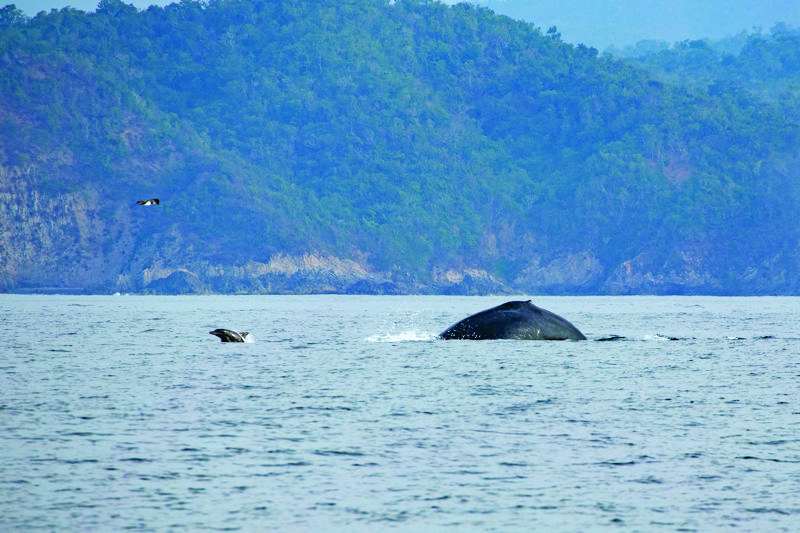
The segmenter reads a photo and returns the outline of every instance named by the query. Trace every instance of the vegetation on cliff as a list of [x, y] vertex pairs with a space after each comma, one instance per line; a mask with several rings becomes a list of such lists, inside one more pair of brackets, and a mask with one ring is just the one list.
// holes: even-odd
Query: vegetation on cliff
[[[190, 290], [278, 292], [339, 291], [386, 292], [459, 290], [463, 291], [800, 293], [800, 225], [798, 221], [798, 103], [784, 83], [774, 82], [769, 96], [731, 75], [715, 83], [680, 83], [662, 74], [562, 41], [556, 29], [543, 30], [467, 4], [452, 6], [425, 0], [191, 0], [141, 11], [119, 0], [102, 0], [94, 14], [68, 8], [27, 18], [12, 5], [0, 10], [0, 281], [4, 290], [44, 287], [82, 287], [90, 291], [142, 290], [174, 273]], [[279, 257], [310, 258], [315, 267], [279, 270]], [[161, 206], [132, 206], [138, 199], [161, 197]], [[788, 61], [780, 79], [796, 75], [800, 67]]]

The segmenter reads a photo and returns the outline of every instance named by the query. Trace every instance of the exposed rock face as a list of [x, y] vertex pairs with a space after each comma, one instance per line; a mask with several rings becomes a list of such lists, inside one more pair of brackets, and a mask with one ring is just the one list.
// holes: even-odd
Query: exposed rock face
[[179, 294], [196, 292], [294, 294], [326, 293], [367, 294], [455, 294], [459, 295], [506, 294], [512, 292], [508, 287], [484, 271], [475, 269], [435, 271], [432, 276], [432, 280], [425, 283], [411, 276], [371, 271], [364, 265], [352, 260], [344, 260], [330, 256], [311, 254], [296, 256], [278, 254], [267, 263], [249, 262], [243, 266], [217, 266], [205, 265], [197, 269], [195, 273], [180, 269], [149, 269], [145, 272], [146, 292]]
[[[136, 292], [156, 294], [199, 294], [210, 293], [289, 294], [327, 293], [374, 294], [644, 294], [797, 294], [800, 290], [799, 266], [785, 258], [797, 255], [791, 246], [759, 262], [734, 265], [719, 264], [719, 255], [707, 244], [688, 243], [664, 257], [647, 250], [616, 264], [604, 262], [591, 250], [532, 257], [529, 263], [518, 268], [512, 279], [504, 279], [482, 268], [458, 268], [445, 265], [427, 274], [374, 270], [364, 258], [352, 259], [321, 253], [290, 254], [277, 252], [264, 262], [250, 261], [243, 264], [221, 264], [204, 258], [196, 240], [191, 240], [166, 218], [155, 220], [169, 211], [165, 206], [147, 211], [133, 210], [126, 203], [104, 201], [103, 192], [91, 188], [48, 196], [37, 191], [37, 165], [26, 167], [0, 167], [0, 292], [91, 293]], [[61, 165], [71, 159], [62, 153], [48, 168], [57, 177]]]
[[514, 285], [519, 287], [532, 294], [541, 293], [545, 294], [556, 293], [572, 293], [592, 290], [602, 279], [604, 268], [598, 259], [590, 252], [579, 253], [562, 255], [545, 264], [541, 264], [538, 258], [514, 280]]
[[444, 272], [438, 271], [434, 271], [434, 286], [431, 288], [433, 292], [451, 295], [476, 295], [499, 294], [509, 294], [513, 292], [508, 286], [484, 270], [476, 269], [470, 269], [458, 270], [450, 269]]
[[165, 278], [158, 279], [148, 284], [145, 288], [146, 293], [163, 294], [201, 294], [207, 291], [204, 284], [197, 275], [184, 269], [180, 269], [175, 271]]
[[[344, 260], [334, 257], [319, 254], [304, 254], [300, 256], [277, 254], [267, 264], [252, 261], [241, 267], [208, 267], [200, 272], [208, 279], [211, 287], [218, 292], [245, 292], [291, 294], [324, 293], [346, 293], [350, 286], [365, 292], [371, 286], [378, 287], [390, 282], [386, 274], [370, 272], [362, 265], [352, 260]], [[393, 290], [387, 286], [384, 290]]]
[[642, 253], [620, 264], [603, 283], [603, 292], [611, 294], [687, 294], [698, 293], [713, 294], [722, 292], [721, 283], [715, 276], [702, 251], [694, 246], [688, 245], [672, 257], [658, 261], [650, 253]]
[[[93, 287], [109, 285], [111, 280], [117, 278], [122, 264], [130, 259], [133, 241], [133, 225], [125, 208], [99, 213], [100, 192], [93, 189], [50, 195], [41, 194], [36, 187], [37, 173], [43, 172], [35, 163], [23, 169], [16, 167], [0, 167], [0, 291], [42, 287], [82, 288], [91, 291]], [[46, 171], [58, 177], [61, 159], [70, 160], [63, 153], [55, 163], [51, 162]]]

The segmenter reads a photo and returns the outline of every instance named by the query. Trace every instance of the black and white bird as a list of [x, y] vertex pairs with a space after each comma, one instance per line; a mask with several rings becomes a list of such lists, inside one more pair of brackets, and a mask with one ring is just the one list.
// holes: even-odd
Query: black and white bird
[[136, 205], [141, 205], [145, 206], [154, 205], [159, 205], [160, 203], [159, 199], [157, 198], [152, 198], [154, 199], [144, 200], [140, 200], [136, 202]]

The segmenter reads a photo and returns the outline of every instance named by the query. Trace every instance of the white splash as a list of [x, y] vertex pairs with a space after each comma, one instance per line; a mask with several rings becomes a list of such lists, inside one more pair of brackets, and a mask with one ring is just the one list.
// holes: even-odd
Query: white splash
[[672, 341], [681, 340], [677, 338], [669, 336], [663, 334], [657, 333], [658, 334], [650, 335], [646, 335], [644, 336], [644, 340], [667, 341]]
[[423, 332], [416, 330], [409, 330], [405, 331], [375, 334], [365, 339], [368, 342], [404, 342], [427, 341], [431, 341], [436, 339], [438, 335], [427, 332]]

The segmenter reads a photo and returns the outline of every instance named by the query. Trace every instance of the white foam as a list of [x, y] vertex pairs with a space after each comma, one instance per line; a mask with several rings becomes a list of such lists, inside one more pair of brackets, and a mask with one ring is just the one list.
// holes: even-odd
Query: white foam
[[668, 336], [663, 334], [657, 334], [659, 333], [652, 335], [646, 335], [644, 336], [644, 340], [667, 341], [671, 341], [678, 340], [677, 338]]
[[376, 334], [366, 338], [366, 342], [403, 342], [426, 341], [431, 341], [436, 339], [438, 335], [427, 332], [421, 332], [417, 330], [408, 330], [399, 332], [385, 333]]

